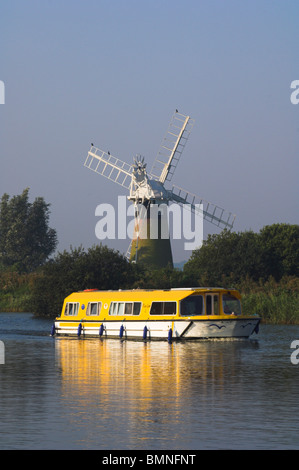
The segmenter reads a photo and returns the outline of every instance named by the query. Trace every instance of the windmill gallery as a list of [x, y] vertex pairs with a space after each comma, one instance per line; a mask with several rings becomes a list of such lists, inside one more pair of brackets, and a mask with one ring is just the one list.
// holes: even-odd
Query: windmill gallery
[[[130, 261], [141, 262], [155, 268], [159, 268], [174, 264], [172, 254], [168, 226], [168, 210], [163, 210], [162, 205], [167, 206], [171, 204], [179, 205], [198, 216], [198, 222], [202, 219], [206, 220], [220, 228], [232, 229], [235, 217], [231, 212], [227, 213], [224, 209], [174, 185], [170, 188], [166, 188], [165, 184], [171, 181], [195, 121], [188, 116], [179, 113], [177, 109], [173, 115], [166, 133], [163, 139], [151, 171], [147, 173], [146, 164], [143, 157], [136, 155], [133, 165], [128, 164], [106, 152], [97, 148], [92, 143], [84, 164], [89, 169], [129, 190], [129, 195], [127, 199], [133, 203], [134, 225], [132, 240], [127, 252], [127, 257]], [[103, 220], [97, 227], [98, 235], [103, 226]], [[96, 215], [102, 215], [103, 206], [96, 211]], [[161, 208], [157, 211], [153, 206]]]

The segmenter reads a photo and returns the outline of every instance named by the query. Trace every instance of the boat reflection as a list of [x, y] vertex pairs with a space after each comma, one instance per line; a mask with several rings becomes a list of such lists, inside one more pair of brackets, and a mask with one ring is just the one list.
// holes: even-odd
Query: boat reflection
[[213, 391], [216, 386], [218, 402], [227, 399], [227, 386], [231, 389], [232, 385], [240, 385], [240, 371], [243, 367], [242, 362], [247, 352], [258, 347], [258, 343], [251, 340], [227, 341], [206, 341], [182, 343], [120, 341], [116, 340], [57, 338], [55, 343], [57, 364], [61, 367], [62, 381], [62, 392], [68, 403], [81, 410], [100, 409], [101, 419], [117, 408], [130, 414], [130, 420], [137, 412], [140, 424], [141, 415], [158, 419], [153, 413], [159, 411], [159, 420], [169, 412], [185, 415], [187, 408], [208, 402], [212, 399]]

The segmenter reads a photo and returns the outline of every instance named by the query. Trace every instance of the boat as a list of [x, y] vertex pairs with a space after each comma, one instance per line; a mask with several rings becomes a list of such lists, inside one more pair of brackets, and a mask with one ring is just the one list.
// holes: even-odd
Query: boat
[[162, 290], [143, 289], [123, 290], [109, 290], [87, 289], [83, 291], [75, 292], [65, 298], [60, 316], [55, 319], [51, 332], [51, 336], [77, 336], [87, 338], [91, 337], [154, 340], [167, 340], [225, 338], [247, 338], [259, 330], [260, 317], [253, 315], [242, 315], [241, 294], [236, 289], [193, 287], [195, 288], [174, 288]]

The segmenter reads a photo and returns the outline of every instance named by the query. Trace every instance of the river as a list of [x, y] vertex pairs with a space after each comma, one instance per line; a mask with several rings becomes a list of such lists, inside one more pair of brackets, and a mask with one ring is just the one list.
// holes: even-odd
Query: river
[[299, 338], [299, 328], [294, 326], [261, 325], [259, 333], [248, 340], [172, 342], [151, 341], [147, 342], [110, 339], [54, 338], [50, 336], [52, 320], [19, 313], [0, 313], [0, 335], [3, 357], [0, 366], [0, 450], [68, 449], [133, 450], [268, 449], [299, 449], [299, 365], [291, 362], [291, 343]]

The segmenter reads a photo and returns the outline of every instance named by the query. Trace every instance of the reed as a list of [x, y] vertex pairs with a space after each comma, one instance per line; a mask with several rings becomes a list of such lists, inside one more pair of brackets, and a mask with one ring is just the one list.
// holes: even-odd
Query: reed
[[292, 278], [284, 278], [278, 283], [271, 279], [270, 279], [265, 283], [247, 283], [247, 285], [240, 286], [239, 288], [242, 294], [243, 313], [248, 314], [255, 313], [262, 317], [262, 323], [281, 324], [299, 324], [299, 299], [298, 278], [290, 277]]
[[37, 276], [37, 273], [24, 274], [20, 274], [16, 271], [7, 269], [6, 271], [0, 271], [0, 312], [23, 312], [30, 311], [30, 301], [32, 294], [31, 290]]

